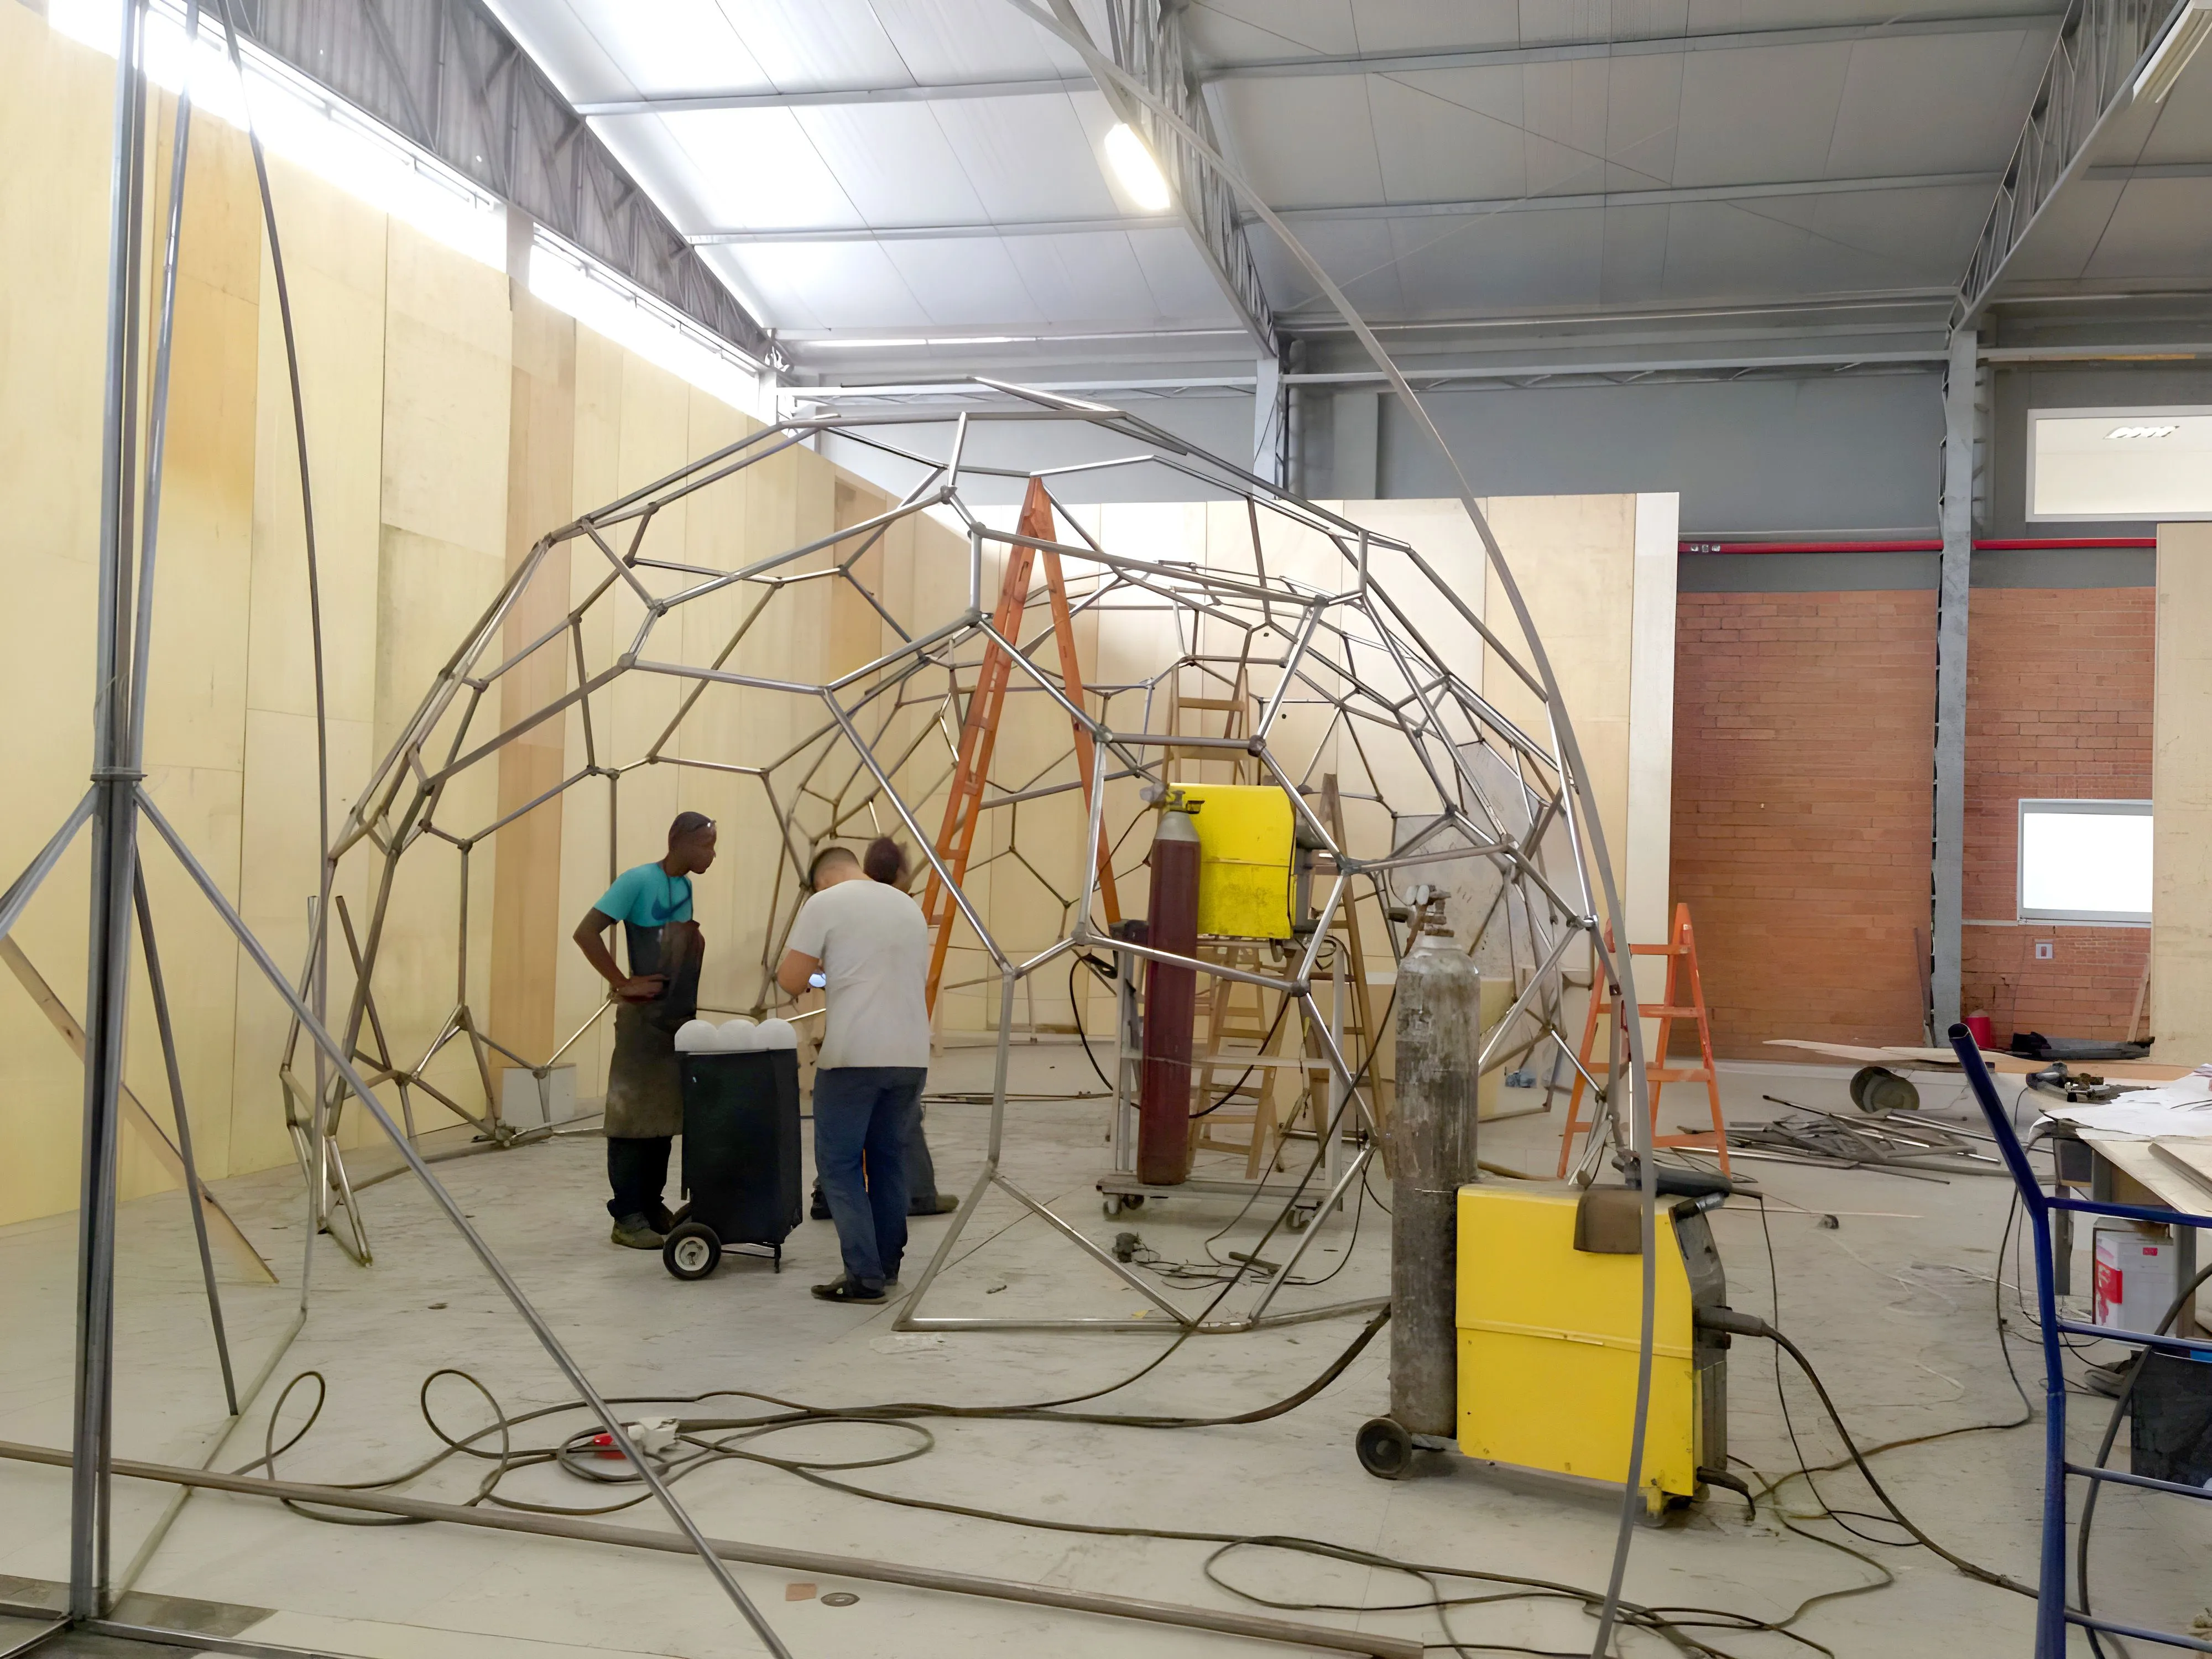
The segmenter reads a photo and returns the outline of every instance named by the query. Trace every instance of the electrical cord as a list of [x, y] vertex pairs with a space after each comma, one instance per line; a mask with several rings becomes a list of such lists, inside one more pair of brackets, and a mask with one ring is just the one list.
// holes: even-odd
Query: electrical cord
[[[1389, 1316], [1380, 1310], [1330, 1364], [1292, 1395], [1249, 1412], [1211, 1416], [1063, 1412], [1047, 1402], [987, 1407], [902, 1401], [855, 1407], [820, 1407], [750, 1390], [722, 1389], [687, 1396], [628, 1396], [609, 1401], [621, 1406], [702, 1404], [718, 1399], [750, 1399], [777, 1409], [749, 1417], [679, 1419], [672, 1448], [649, 1455], [665, 1485], [722, 1462], [742, 1461], [778, 1469], [826, 1490], [903, 1508], [1047, 1531], [1212, 1544], [1202, 1568], [1210, 1582], [1241, 1600], [1275, 1609], [1346, 1612], [1434, 1611], [1449, 1639], [1430, 1646], [1457, 1653], [1498, 1651], [1546, 1654], [1547, 1649], [1460, 1639], [1448, 1623], [1452, 1609], [1530, 1600], [1567, 1601], [1594, 1613], [1603, 1593], [1559, 1582], [1465, 1567], [1416, 1563], [1322, 1539], [1097, 1523], [1025, 1515], [875, 1489], [836, 1478], [839, 1474], [912, 1462], [939, 1443], [919, 1418], [1060, 1419], [1094, 1425], [1158, 1429], [1231, 1426], [1264, 1421], [1297, 1409], [1335, 1382], [1366, 1348]], [[549, 1464], [595, 1486], [620, 1490], [644, 1483], [625, 1460], [606, 1455], [599, 1431], [588, 1426], [546, 1446], [517, 1446], [514, 1431], [526, 1424], [585, 1408], [573, 1400], [509, 1415], [477, 1377], [449, 1367], [430, 1374], [417, 1395], [423, 1419], [441, 1449], [404, 1471], [382, 1480], [328, 1484], [353, 1491], [384, 1489], [410, 1482], [458, 1455], [491, 1465], [465, 1503], [545, 1515], [602, 1516], [650, 1500], [646, 1490], [589, 1506], [538, 1503], [501, 1493], [498, 1484], [510, 1472]], [[1292, 1601], [1246, 1588], [1225, 1575], [1224, 1565], [1231, 1555], [1251, 1550], [1276, 1550], [1410, 1575], [1429, 1586], [1425, 1601], [1364, 1604]], [[1784, 1621], [1764, 1620], [1724, 1609], [1623, 1604], [1623, 1624], [1661, 1635], [1685, 1653], [1727, 1659], [1734, 1656], [1692, 1633], [1701, 1630], [1776, 1633], [1832, 1659], [1832, 1649], [1785, 1627], [1822, 1597], [1814, 1597]], [[853, 1424], [903, 1430], [915, 1443], [885, 1454], [841, 1459], [780, 1457], [754, 1443], [783, 1430], [825, 1424]], [[328, 1389], [323, 1374], [310, 1370], [295, 1376], [272, 1413], [262, 1455], [234, 1473], [276, 1474], [276, 1460], [301, 1443], [319, 1417]], [[430, 1401], [433, 1385], [447, 1376], [465, 1382], [488, 1401], [493, 1420], [471, 1433], [453, 1432], [439, 1421]], [[276, 1425], [291, 1393], [312, 1379], [318, 1396], [305, 1421], [278, 1444]], [[344, 1524], [425, 1524], [409, 1517], [354, 1517], [294, 1502], [287, 1505], [311, 1519]], [[1495, 1594], [1446, 1596], [1439, 1582], [1448, 1578], [1502, 1586]], [[496, 1436], [496, 1451], [478, 1444]]]
[[1789, 1356], [1812, 1385], [1844, 1445], [1850, 1461], [1891, 1517], [1917, 1543], [1969, 1577], [2034, 1600], [2036, 1589], [2008, 1576], [1978, 1565], [1942, 1545], [1908, 1517], [1878, 1480], [1811, 1361], [1792, 1340], [1765, 1319], [1723, 1308], [1704, 1308], [1695, 1311], [1698, 1324], [1731, 1334], [1759, 1337], [1771, 1341]]
[[[2114, 1446], [2121, 1421], [2154, 1350], [2147, 1346], [2137, 1348], [2113, 1403], [2100, 1443], [2094, 1468], [2104, 1469]], [[2088, 1484], [2075, 1540], [2075, 1584], [2080, 1612], [2087, 1615], [2091, 1611], [2088, 1587], [2091, 1535], [2100, 1496], [2106, 1482], [2092, 1480]], [[2152, 1334], [2166, 1335], [2199, 1288], [2212, 1278], [2212, 1264], [2206, 1265], [2179, 1291]], [[2092, 1650], [2101, 1656], [2103, 1650], [2096, 1630], [2087, 1632]], [[2116, 1637], [2112, 1643], [2124, 1655], [2128, 1650]]]

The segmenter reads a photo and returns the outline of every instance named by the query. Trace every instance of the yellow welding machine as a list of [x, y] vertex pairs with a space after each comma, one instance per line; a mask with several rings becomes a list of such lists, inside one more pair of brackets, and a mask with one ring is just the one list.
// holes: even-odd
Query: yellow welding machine
[[1294, 848], [1294, 813], [1289, 796], [1280, 787], [1190, 783], [1174, 786], [1187, 804], [1201, 846], [1197, 931], [1202, 936], [1254, 939], [1283, 939], [1291, 937], [1291, 897]]
[[[1461, 1188], [1458, 1196], [1456, 1312], [1459, 1448], [1468, 1457], [1618, 1485], [1626, 1479], [1636, 1397], [1641, 1327], [1640, 1227], [1624, 1236], [1619, 1218], [1635, 1222], [1637, 1194], [1485, 1183]], [[1693, 1305], [1725, 1297], [1705, 1215], [1662, 1200], [1657, 1211], [1656, 1322], [1650, 1400], [1640, 1487], [1650, 1511], [1698, 1495], [1700, 1468], [1720, 1468], [1725, 1457], [1725, 1345], [1693, 1328]], [[1583, 1206], [1601, 1199], [1617, 1199], [1611, 1238], [1595, 1237]]]

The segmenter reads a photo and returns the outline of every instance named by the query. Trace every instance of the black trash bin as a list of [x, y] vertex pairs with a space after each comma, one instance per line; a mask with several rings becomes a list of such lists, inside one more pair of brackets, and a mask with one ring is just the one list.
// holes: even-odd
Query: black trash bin
[[684, 1116], [681, 1179], [690, 1200], [680, 1221], [666, 1236], [662, 1255], [669, 1273], [681, 1279], [701, 1279], [714, 1271], [726, 1248], [740, 1244], [767, 1249], [780, 1273], [781, 1242], [802, 1220], [798, 1057], [794, 1049], [679, 1054]]

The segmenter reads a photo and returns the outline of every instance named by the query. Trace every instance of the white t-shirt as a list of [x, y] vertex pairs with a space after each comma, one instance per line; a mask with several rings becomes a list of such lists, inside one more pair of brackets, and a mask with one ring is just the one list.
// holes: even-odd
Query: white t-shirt
[[931, 1036], [925, 991], [931, 940], [920, 906], [896, 887], [863, 878], [844, 881], [813, 894], [794, 921], [787, 948], [819, 960], [826, 982], [826, 1032], [816, 1065], [822, 1069], [858, 1066], [927, 1067]]

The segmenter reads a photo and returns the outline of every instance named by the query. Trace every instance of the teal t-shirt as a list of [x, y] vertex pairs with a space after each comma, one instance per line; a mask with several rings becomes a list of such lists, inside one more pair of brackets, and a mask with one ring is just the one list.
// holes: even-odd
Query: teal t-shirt
[[671, 877], [657, 861], [640, 865], [621, 873], [593, 908], [611, 919], [644, 928], [655, 928], [671, 922], [690, 921], [692, 918], [692, 884], [688, 877]]

